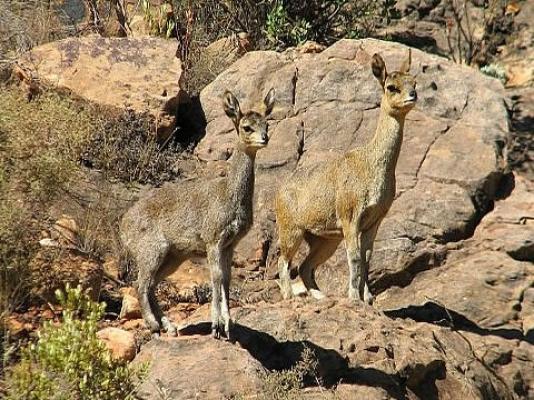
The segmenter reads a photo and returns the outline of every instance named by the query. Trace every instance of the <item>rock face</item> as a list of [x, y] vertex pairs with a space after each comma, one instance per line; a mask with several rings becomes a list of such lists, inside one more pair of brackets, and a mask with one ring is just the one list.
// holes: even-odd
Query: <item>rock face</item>
[[54, 304], [57, 303], [55, 292], [57, 290], [64, 290], [68, 283], [72, 288], [81, 285], [84, 290], [87, 290], [91, 298], [96, 301], [100, 293], [103, 276], [103, 269], [101, 263], [78, 252], [53, 248], [43, 248], [38, 251], [29, 263], [29, 267], [31, 283], [31, 299], [33, 303], [41, 304], [46, 302]]
[[[279, 370], [290, 368], [298, 362], [306, 348], [312, 350], [317, 361], [314, 378], [304, 382], [308, 387], [298, 398], [321, 398], [313, 387], [322, 382], [324, 395], [339, 395], [333, 398], [364, 398], [391, 399], [408, 398], [437, 399], [511, 399], [519, 397], [514, 385], [522, 380], [534, 368], [534, 360], [527, 357], [533, 346], [526, 342], [513, 342], [502, 338], [501, 332], [490, 332], [486, 337], [467, 330], [458, 330], [401, 319], [393, 319], [374, 309], [359, 303], [330, 299], [317, 302], [306, 299], [296, 299], [278, 303], [233, 309], [237, 323], [235, 330], [236, 344], [212, 340], [209, 336], [209, 322], [208, 313], [207, 309], [200, 315], [193, 315], [181, 332], [183, 336], [176, 339], [154, 340], [144, 347], [135, 362], [153, 361], [149, 374], [141, 389], [142, 398], [158, 399], [154, 385], [176, 398], [193, 398], [200, 393], [204, 399], [228, 398], [240, 395], [245, 396], [265, 389], [266, 375], [259, 373], [262, 369]], [[521, 357], [521, 364], [514, 363], [515, 370], [510, 371], [513, 382], [488, 368], [497, 365], [506, 368], [507, 358]]]
[[[503, 88], [497, 80], [486, 77], [474, 70], [413, 49], [412, 73], [417, 76], [419, 101], [414, 111], [409, 114], [405, 126], [404, 141], [397, 168], [397, 197], [378, 234], [370, 270], [372, 290], [376, 293], [390, 286], [409, 281], [415, 272], [441, 262], [444, 243], [463, 239], [471, 235], [477, 222], [497, 197], [503, 174], [502, 148], [508, 130]], [[255, 225], [237, 248], [238, 256], [252, 260], [260, 247], [271, 244], [268, 259], [276, 262], [276, 233], [273, 209], [273, 197], [281, 182], [299, 167], [330, 160], [369, 140], [374, 132], [378, 116], [381, 90], [370, 69], [370, 57], [376, 52], [381, 53], [390, 71], [396, 69], [406, 53], [406, 47], [399, 44], [368, 39], [359, 41], [342, 40], [318, 54], [259, 52], [248, 53], [225, 71], [211, 84], [202, 91], [200, 99], [207, 120], [206, 135], [197, 148], [197, 155], [215, 165], [228, 158], [235, 141], [233, 127], [221, 108], [221, 95], [226, 88], [231, 89], [248, 106], [259, 102], [271, 86], [277, 90], [277, 101], [270, 126], [271, 141], [266, 149], [259, 152], [257, 161]], [[341, 248], [318, 272], [318, 283], [329, 295], [346, 293], [347, 272], [345, 250]], [[276, 270], [271, 268], [268, 276], [275, 276]]]
[[139, 396], [144, 399], [158, 399], [158, 392], [166, 393], [170, 398], [183, 399], [214, 399], [229, 398], [236, 393], [253, 391], [259, 387], [257, 373], [263, 369], [260, 362], [251, 357], [245, 350], [227, 343], [216, 341], [208, 336], [201, 337], [154, 340], [143, 347], [142, 351], [135, 360], [135, 363], [150, 363], [150, 375], [143, 383], [139, 390]]
[[514, 190], [508, 198], [496, 204], [495, 209], [479, 224], [473, 237], [461, 243], [447, 253], [447, 258], [440, 267], [418, 274], [408, 286], [388, 289], [377, 298], [376, 306], [384, 310], [387, 315], [449, 325], [456, 329], [465, 329], [468, 337], [473, 339], [473, 347], [516, 393], [521, 398], [534, 398], [534, 370], [526, 365], [534, 362], [534, 263], [534, 226], [534, 186], [530, 181], [517, 176]]
[[203, 267], [196, 264], [190, 260], [187, 260], [180, 265], [175, 271], [166, 278], [166, 280], [173, 288], [173, 295], [180, 299], [182, 301], [196, 301], [197, 299], [198, 292], [202, 290], [209, 290], [211, 284], [209, 268]]
[[182, 93], [180, 88], [181, 68], [180, 61], [175, 57], [177, 47], [175, 42], [150, 37], [128, 38], [105, 38], [95, 35], [79, 38], [71, 38], [39, 46], [24, 55], [19, 61], [22, 68], [29, 71], [32, 78], [47, 86], [67, 90], [80, 97], [100, 105], [109, 106], [121, 109], [128, 107], [139, 113], [149, 112], [157, 121], [158, 134], [163, 137], [171, 133], [176, 124], [175, 115]]
[[407, 287], [391, 288], [380, 295], [377, 304], [380, 308], [389, 309], [423, 305], [432, 301], [462, 315], [476, 324], [489, 329], [510, 329], [510, 336], [534, 338], [534, 325], [526, 326], [523, 318], [532, 319], [534, 315], [531, 292], [534, 285], [534, 226], [534, 187], [532, 183], [521, 178], [516, 178], [516, 186], [510, 197], [496, 204], [495, 208], [479, 225], [473, 237], [452, 247], [441, 267], [419, 273]]
[[130, 361], [134, 359], [137, 349], [134, 335], [130, 332], [114, 327], [108, 327], [97, 332], [97, 335], [100, 340], [104, 342], [111, 353], [114, 359], [125, 361]]

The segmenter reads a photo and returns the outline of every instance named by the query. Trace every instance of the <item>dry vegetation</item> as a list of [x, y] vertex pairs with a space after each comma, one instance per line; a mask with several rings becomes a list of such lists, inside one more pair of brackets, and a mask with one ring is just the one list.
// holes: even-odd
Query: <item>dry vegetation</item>
[[492, 0], [484, 2], [483, 15], [480, 27], [481, 32], [475, 34], [476, 26], [470, 15], [470, 8], [474, 7], [477, 2], [464, 0], [448, 0], [447, 5], [450, 12], [450, 16], [447, 20], [446, 25], [446, 35], [450, 58], [457, 63], [472, 65], [472, 64], [481, 66], [486, 65], [491, 61], [491, 56], [497, 52], [497, 47], [504, 44], [506, 35], [511, 32], [514, 17], [506, 12], [508, 3], [506, 0]]
[[[136, 195], [135, 187], [142, 183], [158, 184], [177, 177], [179, 173], [174, 164], [181, 155], [172, 146], [161, 150], [153, 138], [151, 120], [133, 116], [131, 112], [118, 113], [99, 109], [80, 101], [76, 101], [59, 94], [45, 91], [30, 103], [17, 87], [4, 85], [0, 99], [0, 278], [0, 315], [2, 319], [15, 310], [24, 310], [30, 300], [30, 289], [44, 284], [35, 280], [51, 278], [46, 274], [33, 273], [31, 265], [39, 249], [38, 242], [42, 234], [61, 213], [68, 212], [78, 222], [80, 239], [76, 245], [79, 252], [88, 259], [103, 260], [106, 255], [120, 256], [120, 248], [116, 235], [116, 224], [121, 214]], [[50, 251], [47, 257], [39, 257], [40, 261], [51, 258], [49, 265], [62, 261], [60, 252]], [[2, 344], [7, 340], [7, 332], [3, 330]], [[6, 341], [4, 348], [11, 347]], [[51, 269], [43, 265], [44, 271]]]
[[[71, 214], [78, 221], [80, 238], [76, 248], [83, 256], [100, 261], [110, 255], [124, 259], [116, 234], [117, 223], [123, 211], [137, 195], [139, 185], [156, 186], [181, 177], [177, 162], [186, 148], [179, 143], [162, 146], [155, 140], [153, 121], [147, 116], [101, 109], [68, 96], [45, 90], [30, 102], [12, 80], [7, 82], [13, 61], [22, 52], [43, 43], [96, 30], [104, 34], [114, 34], [107, 23], [118, 15], [116, 5], [123, 3], [118, 0], [79, 0], [93, 10], [90, 20], [81, 21], [57, 5], [63, 2], [52, 0], [0, 1], [0, 360], [0, 382], [4, 368], [13, 358], [13, 346], [3, 322], [7, 314], [27, 306], [31, 287], [37, 285], [29, 267], [38, 251], [42, 232], [63, 212]], [[233, 61], [223, 53], [205, 53], [205, 48], [215, 40], [245, 32], [251, 49], [283, 49], [311, 40], [329, 44], [343, 37], [355, 38], [373, 36], [378, 28], [398, 17], [394, 10], [395, 1], [367, 2], [348, 0], [285, 1], [281, 0], [170, 0], [162, 2], [165, 8], [155, 8], [145, 1], [143, 11], [153, 33], [177, 39], [181, 45], [181, 56], [186, 72], [186, 88], [194, 97]], [[464, 63], [488, 63], [510, 21], [504, 15], [505, 1], [489, 1], [482, 39], [475, 38], [468, 14], [458, 1], [450, 1], [454, 16], [447, 25], [451, 59]], [[289, 371], [267, 373], [262, 378], [264, 393], [275, 393], [278, 399], [296, 399], [306, 377], [315, 379], [313, 354], [305, 353], [302, 362]], [[209, 301], [209, 290], [194, 293], [197, 302]], [[122, 26], [128, 17], [123, 8]], [[95, 311], [92, 317], [102, 315]]]
[[328, 45], [343, 37], [357, 38], [371, 36], [379, 24], [392, 17], [394, 1], [376, 2], [364, 2], [352, 0], [320, 0], [291, 2], [280, 0], [265, 1], [259, 0], [231, 1], [202, 0], [198, 1], [184, 0], [171, 0], [167, 3], [172, 4], [173, 32], [180, 42], [181, 56], [187, 76], [186, 80], [187, 90], [195, 95], [230, 64], [224, 57], [206, 57], [203, 51], [209, 44], [222, 37], [234, 36], [240, 32], [246, 32], [250, 49], [271, 49], [282, 50], [290, 46], [296, 46], [308, 40], [314, 40]]
[[301, 390], [310, 379], [314, 385], [321, 385], [317, 370], [318, 366], [318, 361], [312, 349], [305, 347], [301, 354], [301, 359], [291, 368], [286, 370], [265, 372], [260, 375], [261, 381], [261, 393], [258, 399], [265, 400], [299, 400], [302, 396]]

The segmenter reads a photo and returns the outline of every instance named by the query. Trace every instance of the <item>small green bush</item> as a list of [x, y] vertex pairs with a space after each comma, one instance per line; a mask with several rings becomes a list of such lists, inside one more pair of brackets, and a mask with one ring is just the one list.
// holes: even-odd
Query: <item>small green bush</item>
[[308, 40], [313, 40], [323, 44], [331, 44], [341, 38], [358, 38], [370, 36], [375, 32], [377, 27], [398, 17], [395, 11], [396, 0], [384, 0], [380, 2], [351, 0], [249, 0], [245, 1], [239, 0], [172, 0], [173, 17], [176, 21], [173, 26], [180, 42], [180, 51], [186, 78], [185, 83], [189, 94], [196, 95], [226, 67], [217, 60], [206, 60], [202, 55], [202, 51], [210, 44], [223, 37], [227, 37], [240, 32], [247, 32], [251, 49], [273, 49], [282, 50], [291, 46], [296, 46]]
[[97, 322], [103, 315], [105, 304], [94, 303], [79, 287], [75, 289], [67, 287], [65, 293], [58, 291], [56, 294], [63, 309], [61, 324], [46, 322], [40, 332], [38, 341], [23, 349], [20, 362], [7, 372], [7, 400], [68, 400], [72, 399], [87, 400], [102, 400], [135, 399], [136, 381], [144, 375], [144, 368], [136, 369], [129, 367], [126, 362], [113, 359], [105, 344], [97, 338]]
[[320, 383], [317, 374], [318, 362], [312, 349], [305, 347], [301, 355], [301, 360], [295, 366], [288, 370], [267, 372], [263, 373], [260, 377], [261, 381], [261, 393], [258, 398], [261, 400], [297, 400], [302, 398], [301, 390], [304, 386], [306, 378], [314, 378], [316, 383]]
[[308, 40], [313, 40], [325, 44], [329, 44], [343, 37], [355, 38], [371, 36], [379, 24], [390, 24], [391, 19], [398, 17], [394, 11], [395, 1], [389, 0], [378, 2], [366, 2], [351, 0], [322, 0], [300, 1], [272, 0], [268, 3], [272, 6], [267, 13], [265, 28], [266, 35], [272, 47], [281, 48], [298, 45]]
[[480, 68], [480, 71], [484, 74], [497, 79], [501, 81], [503, 85], [507, 82], [508, 78], [506, 72], [506, 71], [501, 65], [497, 64], [489, 64]]

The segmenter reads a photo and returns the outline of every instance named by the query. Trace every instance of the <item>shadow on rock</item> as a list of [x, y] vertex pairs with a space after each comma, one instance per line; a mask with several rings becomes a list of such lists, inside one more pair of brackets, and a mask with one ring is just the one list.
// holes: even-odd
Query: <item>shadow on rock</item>
[[[246, 350], [268, 370], [273, 371], [280, 371], [290, 369], [298, 364], [305, 349], [311, 349], [317, 361], [315, 376], [305, 377], [305, 386], [315, 386], [320, 382], [323, 386], [330, 388], [340, 383], [378, 387], [384, 389], [392, 399], [407, 399], [407, 387], [415, 393], [424, 393], [424, 399], [438, 399], [438, 391], [435, 381], [445, 379], [446, 369], [444, 362], [437, 362], [432, 367], [422, 366], [419, 371], [417, 364], [412, 371], [407, 371], [407, 377], [396, 374], [389, 374], [378, 369], [366, 367], [351, 367], [346, 358], [336, 351], [332, 349], [323, 348], [308, 340], [294, 341], [279, 341], [273, 336], [236, 323], [233, 328], [233, 340]], [[211, 331], [211, 324], [206, 322], [188, 326], [179, 331], [183, 335], [209, 335]]]
[[185, 148], [190, 150], [197, 145], [200, 140], [205, 136], [207, 123], [206, 116], [201, 104], [198, 95], [185, 101], [177, 107], [176, 116], [176, 121], [177, 129], [172, 139], [174, 143], [178, 142]]
[[534, 331], [530, 331], [525, 335], [518, 329], [501, 328], [491, 329], [481, 327], [474, 322], [457, 312], [432, 302], [428, 302], [418, 306], [411, 306], [394, 310], [383, 311], [385, 315], [391, 318], [400, 318], [404, 319], [408, 318], [418, 322], [425, 322], [448, 327], [454, 330], [468, 331], [483, 336], [497, 336], [506, 339], [515, 339], [526, 342], [530, 344], [534, 344]]

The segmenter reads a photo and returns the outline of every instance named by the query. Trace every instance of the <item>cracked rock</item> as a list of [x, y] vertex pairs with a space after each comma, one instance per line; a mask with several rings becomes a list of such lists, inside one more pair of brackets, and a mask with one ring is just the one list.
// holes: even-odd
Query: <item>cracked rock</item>
[[[504, 91], [499, 82], [465, 66], [457, 65], [443, 58], [412, 49], [412, 72], [417, 76], [419, 102], [406, 121], [403, 144], [396, 172], [398, 197], [379, 230], [370, 272], [375, 292], [395, 283], [395, 276], [408, 274], [416, 259], [420, 263], [422, 251], [432, 255], [434, 244], [464, 239], [470, 236], [483, 213], [491, 208], [503, 170], [503, 157], [497, 145], [507, 132], [508, 117], [504, 104]], [[370, 39], [360, 40], [341, 40], [318, 54], [278, 53], [267, 51], [250, 52], [227, 69], [202, 91], [200, 99], [207, 121], [206, 134], [195, 151], [200, 158], [210, 161], [235, 144], [235, 133], [221, 106], [221, 96], [225, 89], [231, 89], [246, 108], [260, 103], [269, 88], [275, 87], [277, 102], [272, 116], [269, 146], [258, 153], [255, 201], [255, 225], [236, 249], [240, 258], [253, 259], [258, 240], [265, 231], [273, 240], [269, 255], [272, 260], [267, 276], [276, 276], [276, 234], [273, 209], [273, 197], [280, 185], [296, 168], [330, 160], [369, 140], [374, 135], [382, 90], [370, 71], [370, 59], [376, 51], [383, 56], [390, 70], [397, 69], [408, 48], [400, 44]], [[328, 283], [325, 289], [328, 294], [342, 294], [346, 292], [347, 272], [345, 250], [341, 248], [317, 273]]]

